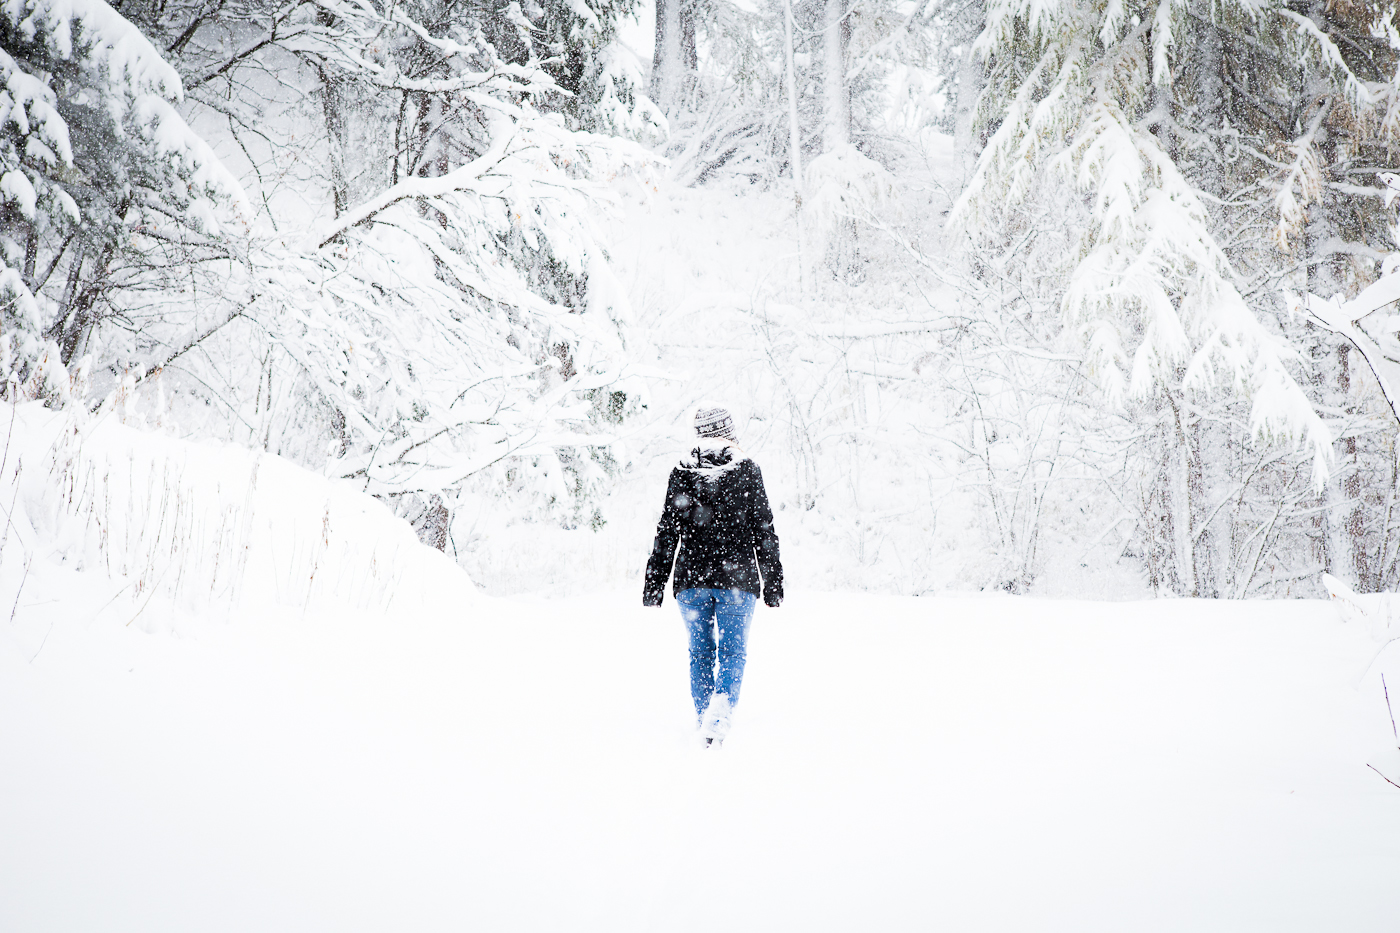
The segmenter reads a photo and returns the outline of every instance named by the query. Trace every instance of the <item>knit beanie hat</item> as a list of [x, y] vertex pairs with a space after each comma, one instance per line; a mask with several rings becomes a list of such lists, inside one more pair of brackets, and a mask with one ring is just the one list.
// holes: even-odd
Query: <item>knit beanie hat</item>
[[709, 438], [720, 437], [730, 440], [734, 440], [733, 420], [729, 411], [721, 407], [701, 407], [695, 413], [694, 424], [697, 436], [701, 438]]

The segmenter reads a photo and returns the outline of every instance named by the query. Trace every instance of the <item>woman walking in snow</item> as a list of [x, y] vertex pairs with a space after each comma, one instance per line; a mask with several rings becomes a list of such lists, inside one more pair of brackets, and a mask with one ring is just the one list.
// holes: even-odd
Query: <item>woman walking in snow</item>
[[777, 536], [760, 469], [737, 445], [730, 413], [723, 408], [703, 407], [696, 412], [694, 426], [700, 443], [671, 472], [664, 506], [646, 572], [643, 604], [660, 607], [674, 558], [673, 591], [689, 633], [691, 692], [706, 745], [721, 742], [729, 728], [730, 714], [738, 699], [746, 656], [746, 638], [756, 599], [761, 593], [766, 606], [779, 607], [784, 594]]

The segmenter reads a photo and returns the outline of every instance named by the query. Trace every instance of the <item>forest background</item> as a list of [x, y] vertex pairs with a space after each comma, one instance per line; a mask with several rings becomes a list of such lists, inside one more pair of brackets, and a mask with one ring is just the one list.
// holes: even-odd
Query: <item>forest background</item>
[[1400, 128], [1400, 25], [1395, 6], [1373, 2], [722, 0], [466, 2], [17, 0], [0, 10], [0, 355], [5, 397], [274, 453], [379, 497], [490, 592], [560, 592], [639, 580], [668, 469], [685, 446], [694, 405], [712, 399], [735, 409], [742, 444], [764, 468], [793, 585], [923, 593], [966, 588], [1053, 595], [1318, 596], [1327, 571], [1366, 593], [1395, 588], [1400, 567], [1395, 418], [1357, 340], [1371, 340], [1372, 362], [1400, 355], [1389, 303], [1346, 337], [1308, 302], [1355, 296], [1388, 274], [1398, 239], [1387, 172]]

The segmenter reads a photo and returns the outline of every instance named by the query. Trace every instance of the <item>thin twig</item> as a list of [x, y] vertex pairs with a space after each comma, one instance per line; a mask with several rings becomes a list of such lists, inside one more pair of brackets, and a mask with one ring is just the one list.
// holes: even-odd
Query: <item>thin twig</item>
[[[3, 473], [4, 466], [8, 463], [8, 453], [10, 448], [17, 411], [18, 400], [12, 397], [12, 415], [7, 435], [3, 457], [0, 457], [0, 473]], [[0, 557], [2, 557], [5, 544], [7, 540], [9, 528], [13, 522], [12, 515], [19, 489], [17, 469], [15, 493], [13, 498], [10, 512], [6, 513], [7, 523], [4, 536], [0, 538]]]
[[1367, 675], [1375, 664], [1386, 651], [1390, 645], [1400, 640], [1400, 636], [1388, 639], [1384, 642], [1368, 664], [1362, 674], [1363, 679]]
[[33, 555], [32, 551], [29, 555], [25, 565], [25, 570], [17, 590], [11, 614], [9, 620], [10, 624], [13, 624], [17, 609], [19, 600], [31, 566], [32, 566]]
[[160, 585], [168, 574], [172, 565], [167, 564], [166, 570], [151, 588], [150, 592], [145, 601], [133, 616], [128, 621], [124, 626], [129, 627], [142, 613], [156, 594]]
[[1400, 747], [1400, 734], [1397, 730], [1396, 722], [1389, 698], [1388, 693], [1388, 688], [1385, 681], [1384, 675], [1382, 673], [1381, 680], [1386, 703], [1392, 726], [1392, 732], [1397, 741], [1397, 747]]
[[128, 581], [128, 583], [116, 592], [116, 594], [95, 613], [92, 618], [93, 622], [119, 597], [131, 586], [134, 581]]
[[17, 411], [18, 399], [12, 399], [12, 416], [7, 434], [3, 457], [0, 457], [0, 473], [3, 469], [8, 460], [8, 452], [10, 448], [15, 420], [17, 416]]
[[1372, 765], [1368, 763], [1367, 767], [1374, 771], [1384, 779], [1388, 783], [1400, 789], [1400, 784], [1392, 780], [1385, 775]]
[[[18, 494], [20, 490], [19, 483], [19, 478], [22, 467], [22, 460], [19, 460], [15, 474], [15, 486], [10, 509], [5, 511], [6, 523], [3, 533], [0, 533], [0, 557], [2, 557], [10, 530], [14, 528], [17, 538], [24, 547], [23, 538], [13, 523], [13, 514], [16, 506]], [[4, 506], [0, 506], [1, 511]]]
[[165, 360], [159, 363], [151, 365], [141, 377], [142, 381], [150, 379], [181, 356], [199, 346], [204, 340], [213, 335], [225, 326], [244, 316], [245, 312], [260, 296], [254, 295], [236, 307], [220, 322], [213, 325], [197, 336], [193, 338], [182, 347], [167, 356]]

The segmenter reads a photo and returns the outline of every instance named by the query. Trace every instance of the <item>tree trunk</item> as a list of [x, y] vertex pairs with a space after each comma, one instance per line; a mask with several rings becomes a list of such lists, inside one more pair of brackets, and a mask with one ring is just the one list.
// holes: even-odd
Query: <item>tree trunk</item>
[[652, 100], [668, 115], [672, 114], [682, 101], [688, 85], [687, 77], [694, 72], [698, 64], [695, 29], [694, 0], [656, 0], [654, 53], [649, 89]]
[[698, 68], [698, 52], [696, 38], [696, 10], [697, 0], [681, 0], [680, 13], [680, 49], [683, 68], [682, 83], [682, 93], [690, 91], [688, 78], [694, 75]]
[[850, 142], [850, 95], [846, 80], [846, 51], [849, 33], [844, 0], [825, 0], [825, 20], [823, 32], [823, 82], [824, 102], [823, 139], [825, 152], [830, 152]]
[[[1179, 420], [1175, 454], [1173, 458], [1171, 512], [1173, 520], [1175, 559], [1181, 595], [1188, 596], [1198, 595], [1195, 568], [1194, 541], [1192, 535], [1192, 498], [1190, 484], [1190, 451]], [[1177, 409], [1178, 419], [1181, 412]]]
[[1162, 531], [1169, 537], [1161, 543], [1170, 559], [1164, 581], [1168, 588], [1178, 596], [1198, 596], [1193, 518], [1193, 476], [1191, 432], [1186, 413], [1171, 388], [1165, 388], [1162, 395], [1166, 408], [1160, 412], [1164, 422], [1158, 435], [1163, 447], [1159, 481], [1163, 487], [1160, 498], [1165, 513]]
[[331, 184], [335, 215], [337, 219], [350, 208], [350, 200], [345, 163], [345, 157], [348, 149], [347, 128], [344, 116], [343, 96], [337, 79], [323, 72], [323, 83], [321, 94], [323, 111], [328, 137], [330, 161]]
[[[1197, 36], [1196, 54], [1200, 95], [1200, 125], [1219, 130], [1225, 115], [1225, 88], [1223, 79], [1225, 55], [1221, 30], [1211, 18], [1195, 19]], [[1206, 191], [1217, 195], [1222, 193], [1223, 177], [1219, 135], [1207, 133], [1202, 137], [1210, 143], [1209, 150], [1215, 158], [1204, 159], [1199, 166], [1200, 184]]]
[[1156, 595], [1164, 591], [1179, 595], [1181, 591], [1176, 571], [1174, 524], [1174, 484], [1172, 480], [1175, 449], [1174, 416], [1164, 395], [1157, 395], [1152, 402], [1151, 430], [1144, 447], [1144, 465], [1152, 475], [1143, 488], [1141, 526], [1144, 532], [1144, 559], [1147, 567], [1149, 584]]
[[25, 242], [25, 256], [23, 266], [22, 275], [25, 285], [33, 291], [38, 289], [34, 278], [39, 246], [39, 241], [37, 231], [34, 226], [30, 223]]
[[[834, 152], [850, 143], [850, 94], [846, 79], [846, 52], [849, 34], [845, 0], [825, 0], [822, 47], [823, 97], [823, 143], [825, 153]], [[837, 278], [852, 285], [859, 277], [857, 232], [854, 218], [839, 218], [830, 236], [827, 249], [827, 263]]]
[[[1354, 435], [1342, 439], [1341, 487], [1345, 502], [1350, 506], [1342, 525], [1345, 535], [1344, 554], [1358, 592], [1374, 592], [1378, 590], [1378, 583], [1370, 567], [1365, 542], [1365, 515], [1363, 502], [1357, 439]], [[1338, 362], [1338, 385], [1347, 413], [1355, 415], [1356, 409], [1350, 402], [1351, 379], [1350, 374], [1350, 345], [1344, 343], [1337, 348]]]
[[785, 48], [785, 64], [787, 88], [790, 143], [790, 164], [794, 188], [794, 210], [798, 252], [797, 256], [799, 296], [805, 297], [806, 284], [805, 256], [802, 211], [803, 187], [802, 148], [798, 106], [798, 91], [796, 83], [793, 14], [793, 0], [784, 0]]
[[1188, 531], [1192, 541], [1194, 596], [1201, 598], [1219, 598], [1219, 582], [1216, 541], [1212, 528], [1206, 524], [1209, 514], [1210, 502], [1208, 478], [1205, 470], [1207, 437], [1201, 419], [1197, 418], [1187, 425], [1185, 436], [1187, 440], [1185, 447], [1188, 472], [1188, 488], [1191, 510]]
[[[314, 66], [321, 83], [320, 95], [329, 144], [331, 184], [336, 219], [349, 209], [350, 203], [345, 161], [349, 149], [348, 130], [345, 114], [346, 95], [342, 86], [343, 79], [316, 59]], [[318, 10], [317, 15], [318, 24], [329, 27], [335, 25], [335, 16], [326, 10]]]
[[957, 91], [955, 109], [954, 140], [956, 164], [961, 172], [963, 184], [971, 179], [980, 147], [980, 140], [973, 139], [977, 101], [984, 86], [984, 76], [982, 64], [972, 50], [973, 42], [967, 41], [964, 46], [957, 74]]

